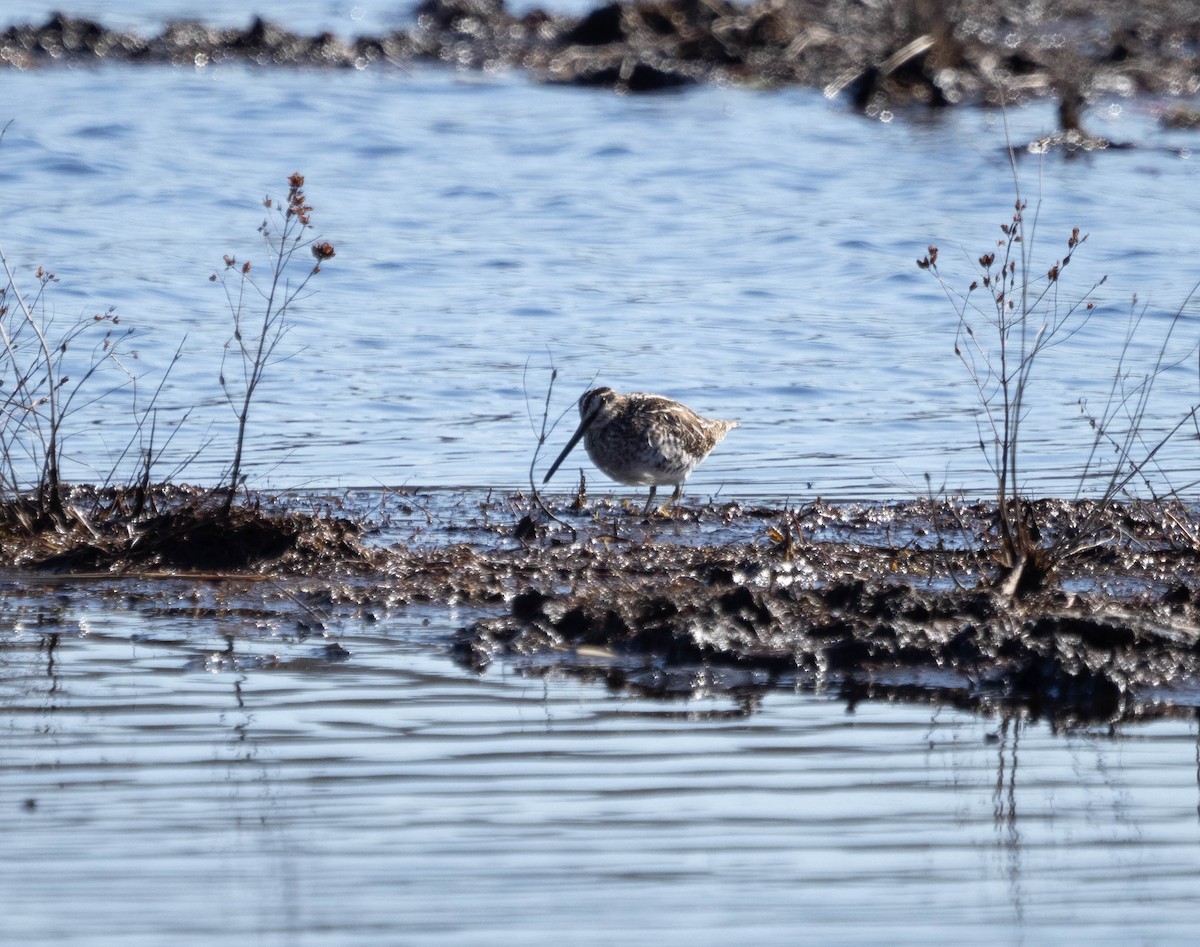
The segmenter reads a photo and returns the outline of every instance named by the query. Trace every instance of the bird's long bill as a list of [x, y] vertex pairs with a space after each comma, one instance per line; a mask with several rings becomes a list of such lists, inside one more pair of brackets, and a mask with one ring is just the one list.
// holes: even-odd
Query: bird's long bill
[[547, 483], [563, 462], [572, 450], [583, 437], [594, 418], [595, 417], [583, 419], [574, 433], [543, 479], [543, 484]]

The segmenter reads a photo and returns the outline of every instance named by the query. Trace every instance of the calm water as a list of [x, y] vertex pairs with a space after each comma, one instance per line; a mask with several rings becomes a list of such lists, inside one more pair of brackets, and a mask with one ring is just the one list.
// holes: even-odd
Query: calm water
[[[257, 260], [262, 195], [282, 195], [289, 171], [304, 170], [320, 230], [339, 250], [300, 309], [252, 420], [251, 473], [270, 486], [390, 484], [520, 486], [534, 447], [523, 395], [523, 368], [535, 409], [545, 394], [551, 359], [560, 372], [553, 407], [563, 411], [593, 379], [620, 389], [661, 391], [744, 425], [693, 477], [696, 494], [901, 497], [924, 491], [924, 474], [951, 490], [987, 493], [971, 381], [953, 353], [956, 316], [934, 281], [913, 264], [930, 242], [942, 246], [945, 272], [963, 289], [973, 276], [966, 260], [991, 247], [1012, 207], [1000, 117], [965, 109], [928, 122], [921, 113], [886, 122], [861, 119], [810, 91], [762, 92], [717, 88], [643, 99], [532, 85], [520, 76], [418, 71], [317, 72], [144, 68], [3, 74], [11, 127], [0, 150], [0, 196], [6, 208], [3, 248], [24, 273], [41, 263], [61, 277], [50, 298], [55, 314], [67, 320], [115, 306], [136, 332], [137, 368], [154, 379], [186, 335], [185, 350], [159, 406], [192, 412], [163, 470], [211, 438], [214, 446], [183, 472], [191, 481], [214, 481], [228, 461], [232, 416], [216, 384], [230, 320], [221, 290], [207, 280], [226, 253]], [[1186, 251], [1200, 202], [1193, 134], [1159, 131], [1152, 106], [1124, 101], [1089, 113], [1095, 129], [1143, 147], [1084, 160], [1025, 161], [1028, 190], [1045, 192], [1039, 232], [1046, 267], [1062, 254], [1071, 225], [1091, 233], [1063, 291], [1077, 294], [1108, 273], [1091, 326], [1051, 353], [1035, 377], [1026, 440], [1026, 471], [1032, 491], [1073, 494], [1090, 434], [1077, 405], [1082, 396], [1097, 410], [1108, 393], [1133, 294], [1152, 307], [1132, 356], [1135, 375], [1148, 371], [1166, 310], [1179, 306], [1198, 275]], [[128, 410], [119, 399], [103, 399], [79, 417], [71, 445], [80, 478], [105, 474], [128, 439]], [[1173, 423], [1200, 397], [1194, 359], [1160, 383], [1145, 426]], [[1038, 106], [1012, 114], [1013, 138], [1026, 141], [1052, 126], [1051, 109]], [[1161, 455], [1176, 487], [1196, 476], [1193, 445]], [[1189, 321], [1175, 355], [1197, 342]]]
[[[1068, 736], [931, 707], [866, 704], [851, 712], [827, 695], [775, 693], [750, 717], [711, 695], [668, 705], [499, 667], [473, 678], [444, 656], [446, 636], [473, 616], [444, 609], [333, 617], [330, 636], [350, 652], [342, 662], [248, 592], [187, 584], [152, 591], [8, 580], [0, 600], [0, 837], [0, 941], [15, 943], [628, 943], [1030, 941], [1193, 941], [1200, 912], [1200, 771], [1195, 720]], [[811, 92], [712, 88], [644, 99], [534, 86], [518, 75], [461, 75], [433, 69], [353, 73], [150, 68], [0, 72], [0, 121], [15, 120], [0, 146], [1, 247], [24, 274], [42, 263], [61, 277], [49, 300], [64, 321], [114, 306], [137, 331], [130, 369], [156, 375], [185, 336], [184, 354], [163, 394], [164, 422], [193, 409], [172, 448], [176, 459], [214, 442], [181, 476], [212, 483], [226, 465], [232, 428], [217, 382], [229, 313], [208, 278], [226, 252], [257, 260], [258, 201], [304, 170], [320, 234], [339, 248], [300, 310], [254, 416], [251, 473], [257, 486], [396, 484], [513, 489], [524, 483], [533, 449], [521, 375], [537, 408], [557, 365], [556, 413], [592, 382], [663, 392], [743, 424], [689, 482], [692, 496], [905, 497], [934, 485], [986, 494], [971, 384], [952, 351], [956, 315], [914, 259], [938, 243], [947, 275], [964, 287], [1012, 207], [1000, 116], [971, 111], [870, 122]], [[1024, 162], [1026, 192], [1043, 191], [1038, 258], [1053, 263], [1072, 225], [1092, 234], [1071, 268], [1076, 292], [1108, 273], [1091, 326], [1054, 351], [1036, 380], [1026, 470], [1034, 492], [1073, 493], [1088, 434], [1076, 402], [1105, 398], [1134, 294], [1151, 308], [1133, 347], [1137, 375], [1148, 370], [1168, 314], [1200, 276], [1192, 258], [1200, 203], [1193, 135], [1159, 130], [1156, 104], [1113, 99], [1087, 115], [1094, 130], [1140, 147], [1075, 161]], [[128, 438], [128, 406], [113, 396], [84, 409], [70, 444], [76, 476], [105, 475]], [[353, 34], [405, 22], [399, 4], [295, 4], [286, 25]], [[154, 30], [166, 17], [201, 12], [210, 23], [244, 24], [241, 6], [131, 3], [114, 23]], [[1174, 423], [1200, 396], [1193, 360], [1161, 379], [1146, 427]], [[1194, 440], [1163, 454], [1166, 480], [1181, 486], [1195, 478]], [[1052, 111], [1040, 105], [1009, 114], [1015, 140], [1051, 130]], [[42, 19], [48, 7], [9, 2], [5, 20]], [[1180, 334], [1180, 356], [1196, 343], [1194, 304]]]
[[[0, 24], [45, 22], [52, 10], [60, 9], [72, 16], [88, 17], [116, 29], [127, 29], [149, 34], [159, 32], [171, 20], [197, 20], [213, 27], [246, 27], [256, 14], [296, 32], [310, 34], [326, 31], [345, 37], [382, 33], [411, 25], [416, 4], [392, 0], [305, 0], [277, 8], [249, 6], [239, 0], [209, 0], [199, 5], [193, 0], [127, 0], [117, 7], [105, 0], [78, 0], [67, 6], [48, 5], [40, 0], [7, 0]], [[519, 12], [533, 8], [579, 14], [591, 8], [586, 0], [518, 0], [505, 3], [508, 10]]]
[[[7, 943], [369, 943], [727, 943], [749, 937], [754, 943], [833, 942], [1161, 942], [1194, 938], [1200, 856], [1200, 779], [1195, 722], [1168, 722], [1136, 728], [1114, 739], [1098, 734], [1053, 735], [1043, 726], [982, 720], [947, 709], [862, 703], [852, 712], [831, 698], [779, 692], [746, 718], [728, 700], [703, 697], [669, 705], [605, 693], [599, 686], [494, 673], [472, 678], [435, 653], [443, 611], [340, 623], [336, 638], [352, 657], [337, 663], [322, 659], [324, 643], [254, 619], [204, 620], [158, 603], [122, 610], [93, 604], [106, 590], [73, 583], [53, 589], [39, 616], [6, 614], [18, 624], [0, 653], [5, 749], [0, 763], [3, 931]], [[237, 591], [180, 585], [180, 602], [236, 605]], [[62, 635], [53, 651], [39, 643], [52, 627]]]

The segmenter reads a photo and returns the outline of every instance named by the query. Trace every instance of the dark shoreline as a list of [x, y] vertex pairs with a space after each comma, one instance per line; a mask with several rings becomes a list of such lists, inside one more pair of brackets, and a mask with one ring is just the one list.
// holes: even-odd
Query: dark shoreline
[[1119, 724], [1200, 713], [1200, 514], [1176, 503], [1039, 500], [1027, 505], [1044, 549], [1082, 529], [1088, 532], [1034, 587], [1011, 586], [996, 559], [995, 504], [928, 500], [886, 505], [812, 503], [798, 508], [736, 503], [682, 506], [671, 519], [650, 521], [611, 499], [556, 501], [550, 508], [563, 525], [550, 520], [523, 494], [385, 491], [374, 515], [364, 515], [362, 501], [257, 498], [222, 515], [202, 489], [157, 487], [141, 513], [130, 515], [123, 492], [73, 488], [66, 521], [33, 532], [7, 510], [0, 541], [10, 583], [98, 582], [114, 594], [177, 597], [179, 581], [234, 588], [249, 582], [261, 590], [260, 605], [311, 634], [335, 634], [338, 625], [413, 607], [467, 609], [478, 618], [447, 637], [445, 645], [464, 668], [478, 674], [497, 658], [528, 673], [564, 673], [663, 698], [722, 694], [749, 712], [765, 694], [783, 688], [817, 690], [846, 700], [883, 699], [949, 704], [987, 715], [1019, 714], [1063, 727]]
[[531, 545], [519, 558], [527, 571], [506, 596], [506, 614], [478, 621], [458, 633], [454, 654], [467, 667], [481, 668], [500, 655], [531, 673], [562, 672], [664, 698], [720, 693], [740, 699], [747, 710], [778, 687], [818, 690], [846, 700], [883, 699], [945, 703], [983, 714], [1021, 714], [1062, 727], [1109, 725], [1168, 716], [1192, 716], [1200, 710], [1200, 555], [1173, 525], [1191, 515], [1178, 506], [1152, 503], [1114, 504], [1100, 514], [1091, 501], [1040, 500], [1028, 505], [1046, 547], [1086, 523], [1098, 541], [1060, 559], [1038, 588], [1014, 592], [994, 558], [994, 506], [922, 501], [881, 506], [812, 504], [794, 510], [726, 504], [688, 513], [699, 523], [720, 521], [748, 531], [742, 540], [695, 546], [632, 533], [622, 541], [604, 538], [609, 520], [589, 510], [564, 517], [583, 526], [572, 542]]
[[845, 0], [764, 0], [742, 5], [720, 0], [648, 0], [607, 4], [579, 18], [536, 10], [514, 17], [500, 0], [422, 0], [412, 29], [346, 39], [328, 33], [304, 37], [260, 18], [245, 29], [212, 29], [193, 22], [170, 23], [156, 37], [112, 30], [94, 21], [56, 14], [43, 24], [10, 25], [0, 36], [0, 64], [26, 69], [104, 62], [195, 66], [236, 62], [265, 66], [363, 68], [437, 62], [468, 69], [522, 68], [540, 81], [644, 92], [714, 81], [773, 87], [799, 85], [845, 95], [856, 108], [870, 112], [916, 104], [940, 107], [962, 104], [993, 105], [1053, 95], [1063, 103], [1063, 130], [1077, 124], [1079, 103], [1093, 97], [1162, 96], [1194, 99], [1200, 91], [1200, 8], [1181, 0], [1161, 0], [1148, 4], [1072, 0], [1035, 13], [1022, 3], [984, 3], [979, 0], [911, 0], [873, 5]]

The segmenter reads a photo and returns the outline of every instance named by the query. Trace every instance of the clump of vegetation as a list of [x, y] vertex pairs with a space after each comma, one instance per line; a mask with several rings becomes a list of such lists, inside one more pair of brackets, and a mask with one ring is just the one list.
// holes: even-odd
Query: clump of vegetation
[[[111, 396], [115, 390], [132, 383], [133, 377], [120, 360], [121, 345], [133, 331], [120, 325], [120, 317], [113, 309], [60, 326], [48, 309], [47, 296], [58, 277], [40, 265], [35, 272], [32, 292], [22, 291], [12, 265], [0, 250], [5, 282], [0, 289], [0, 494], [7, 502], [9, 513], [27, 531], [51, 527], [65, 528], [70, 519], [62, 478], [63, 454], [71, 418], [83, 405]], [[107, 369], [116, 370], [116, 381], [94, 391], [92, 383]]]
[[996, 558], [1001, 566], [1000, 587], [1009, 594], [1021, 594], [1041, 587], [1062, 558], [1095, 545], [1102, 514], [1155, 459], [1167, 442], [1198, 414], [1195, 406], [1158, 440], [1149, 441], [1143, 425], [1154, 384], [1164, 371], [1196, 351], [1193, 345], [1183, 357], [1168, 358], [1168, 348], [1188, 300], [1176, 312], [1161, 343], [1155, 363], [1145, 375], [1136, 375], [1127, 363], [1128, 350], [1145, 309], [1133, 313], [1105, 406], [1097, 416], [1088, 415], [1093, 436], [1090, 458], [1080, 474], [1080, 484], [1097, 473], [1095, 465], [1103, 447], [1115, 460], [1102, 477], [1102, 497], [1072, 530], [1045, 537], [1037, 525], [1031, 498], [1024, 494], [1022, 428], [1030, 410], [1029, 392], [1034, 372], [1046, 350], [1067, 342], [1085, 327], [1097, 309], [1091, 295], [1108, 277], [1097, 280], [1082, 293], [1065, 291], [1062, 283], [1068, 267], [1088, 237], [1076, 226], [1065, 240], [1065, 252], [1042, 269], [1033, 260], [1038, 215], [1023, 197], [1014, 153], [1010, 150], [1016, 197], [1012, 216], [1000, 226], [1002, 237], [977, 258], [975, 275], [965, 292], [957, 289], [941, 275], [938, 248], [932, 245], [916, 265], [938, 279], [959, 320], [953, 349], [972, 379], [981, 412], [979, 447], [993, 475], [996, 489]]
[[[0, 545], [9, 559], [69, 569], [136, 568], [242, 569], [287, 557], [361, 559], [367, 552], [357, 541], [358, 530], [343, 521], [250, 503], [233, 505], [243, 478], [243, 461], [252, 402], [289, 326], [287, 315], [324, 263], [336, 254], [331, 243], [310, 238], [312, 208], [303, 190], [304, 177], [296, 172], [289, 177], [287, 202], [263, 201], [270, 213], [259, 228], [268, 252], [267, 276], [259, 283], [251, 263], [226, 256], [224, 274], [210, 277], [224, 286], [233, 322], [233, 333], [221, 356], [220, 385], [237, 420], [236, 439], [228, 474], [214, 491], [155, 482], [154, 471], [174, 432], [157, 444], [157, 401], [182, 345], [146, 399], [139, 397], [139, 378], [124, 362], [122, 345], [133, 332], [114, 310], [60, 324], [47, 301], [57, 277], [41, 266], [35, 271], [32, 290], [26, 290], [1, 249], [0, 260], [5, 280], [0, 286]], [[131, 388], [131, 437], [100, 484], [71, 485], [63, 477], [64, 448], [72, 434], [70, 422], [83, 407], [109, 401], [123, 388]], [[132, 457], [137, 459], [124, 481], [118, 475]], [[194, 454], [168, 474], [169, 481], [194, 458]]]
[[[289, 189], [286, 204], [277, 204], [269, 196], [262, 201], [269, 214], [258, 229], [264, 240], [268, 258], [267, 276], [259, 282], [250, 260], [238, 261], [233, 255], [224, 256], [224, 273], [209, 278], [223, 286], [233, 321], [233, 333], [224, 350], [219, 381], [226, 398], [238, 421], [234, 454], [226, 480], [224, 511], [229, 511], [241, 482], [245, 440], [252, 402], [269, 365], [274, 361], [279, 343], [290, 327], [288, 317], [291, 307], [304, 294], [311, 279], [320, 272], [322, 263], [336, 255], [333, 245], [310, 236], [312, 209], [303, 190], [305, 178], [297, 171], [288, 178]], [[311, 265], [296, 255], [308, 248], [316, 262]], [[256, 299], [262, 303], [261, 313], [255, 313], [251, 304]], [[228, 374], [226, 363], [231, 357], [236, 361]], [[273, 211], [277, 219], [274, 226], [269, 212]]]
[[[1000, 563], [1013, 574], [1031, 568], [1026, 581], [1044, 573], [1049, 565], [1034, 532], [1021, 491], [1021, 430], [1028, 411], [1026, 397], [1039, 356], [1049, 347], [1067, 340], [1082, 328], [1094, 311], [1094, 303], [1078, 296], [1064, 302], [1059, 291], [1060, 279], [1076, 251], [1087, 238], [1075, 227], [1067, 241], [1067, 253], [1053, 263], [1042, 278], [1031, 274], [1031, 240], [1026, 239], [1027, 202], [1018, 197], [1010, 220], [1001, 225], [1002, 240], [977, 258], [977, 274], [965, 292], [956, 291], [942, 276], [938, 266], [938, 248], [932, 245], [917, 265], [936, 276], [955, 308], [959, 321], [953, 350], [969, 372], [982, 412], [979, 447], [995, 479]], [[977, 322], [989, 327], [986, 336], [977, 329]], [[977, 291], [985, 295], [983, 303], [976, 302]]]

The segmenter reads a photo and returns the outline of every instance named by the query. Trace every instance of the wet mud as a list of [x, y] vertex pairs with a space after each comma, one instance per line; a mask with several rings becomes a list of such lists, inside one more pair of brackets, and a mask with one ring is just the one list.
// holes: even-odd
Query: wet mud
[[76, 491], [67, 502], [76, 519], [34, 532], [9, 513], [2, 542], [9, 568], [28, 583], [86, 581], [120, 599], [157, 596], [163, 609], [179, 598], [180, 582], [203, 581], [214, 610], [249, 609], [316, 638], [321, 650], [303, 661], [353, 661], [335, 642], [339, 621], [372, 620], [413, 606], [473, 615], [441, 643], [469, 673], [483, 673], [497, 660], [531, 674], [567, 674], [661, 698], [727, 695], [746, 711], [778, 688], [816, 690], [848, 700], [893, 699], [945, 703], [987, 714], [1023, 713], [1067, 728], [1194, 714], [1200, 706], [1200, 518], [1184, 506], [1046, 501], [1029, 504], [1026, 514], [1042, 561], [1035, 581], [998, 561], [994, 508], [986, 504], [925, 501], [888, 505], [683, 505], [670, 518], [646, 520], [635, 508], [607, 500], [557, 503], [544, 512], [528, 498], [435, 491], [262, 501], [222, 513], [205, 492], [171, 487], [134, 517], [113, 492]]
[[64, 573], [100, 572], [118, 575], [177, 570], [231, 574], [268, 569], [276, 573], [309, 573], [322, 566], [343, 569], [353, 563], [369, 569], [375, 554], [360, 542], [361, 526], [326, 509], [323, 513], [302, 512], [277, 498], [259, 497], [251, 504], [223, 504], [224, 492], [186, 486], [162, 485], [149, 490], [81, 487], [70, 488], [63, 499], [51, 505], [34, 498], [0, 505], [0, 554], [10, 566]]
[[[0, 34], [0, 63], [22, 68], [109, 62], [202, 66], [232, 62], [264, 66], [372, 68], [434, 61], [465, 69], [522, 69], [544, 82], [649, 92], [708, 82], [730, 82], [766, 86], [802, 85], [845, 96], [855, 107], [869, 112], [917, 103], [938, 107], [960, 104], [991, 104], [1049, 95], [1061, 100], [1062, 130], [1077, 129], [1080, 103], [1093, 96], [1195, 96], [1200, 89], [1200, 12], [1190, 0], [1162, 0], [1138, 5], [1110, 0], [1036, 4], [974, 0], [897, 0], [880, 3], [815, 0], [646, 0], [601, 4], [580, 17], [535, 10], [517, 16], [500, 0], [420, 0], [412, 27], [372, 36], [300, 35], [258, 17], [245, 29], [211, 28], [196, 22], [172, 22], [154, 37], [111, 29], [98, 22], [57, 14], [43, 24], [15, 24]], [[1196, 113], [1185, 105], [1170, 114], [1175, 126], [1190, 127]]]
[[884, 507], [812, 506], [790, 511], [734, 506], [707, 509], [696, 515], [740, 525], [745, 536], [716, 544], [686, 545], [646, 533], [617, 540], [600, 532], [536, 552], [546, 571], [532, 574], [510, 598], [507, 614], [482, 619], [459, 633], [455, 652], [467, 666], [480, 667], [502, 654], [533, 673], [561, 670], [662, 697], [724, 692], [752, 702], [778, 687], [818, 689], [853, 702], [865, 698], [928, 700], [994, 714], [1018, 711], [1065, 726], [1113, 723], [1174, 713], [1193, 714], [1199, 696], [1200, 636], [1196, 548], [1178, 526], [1185, 512], [1152, 506], [1116, 506], [1099, 511], [1093, 504], [1046, 501], [1030, 506], [1050, 567], [1036, 587], [1021, 590], [991, 554], [994, 522], [987, 506], [920, 503]]

